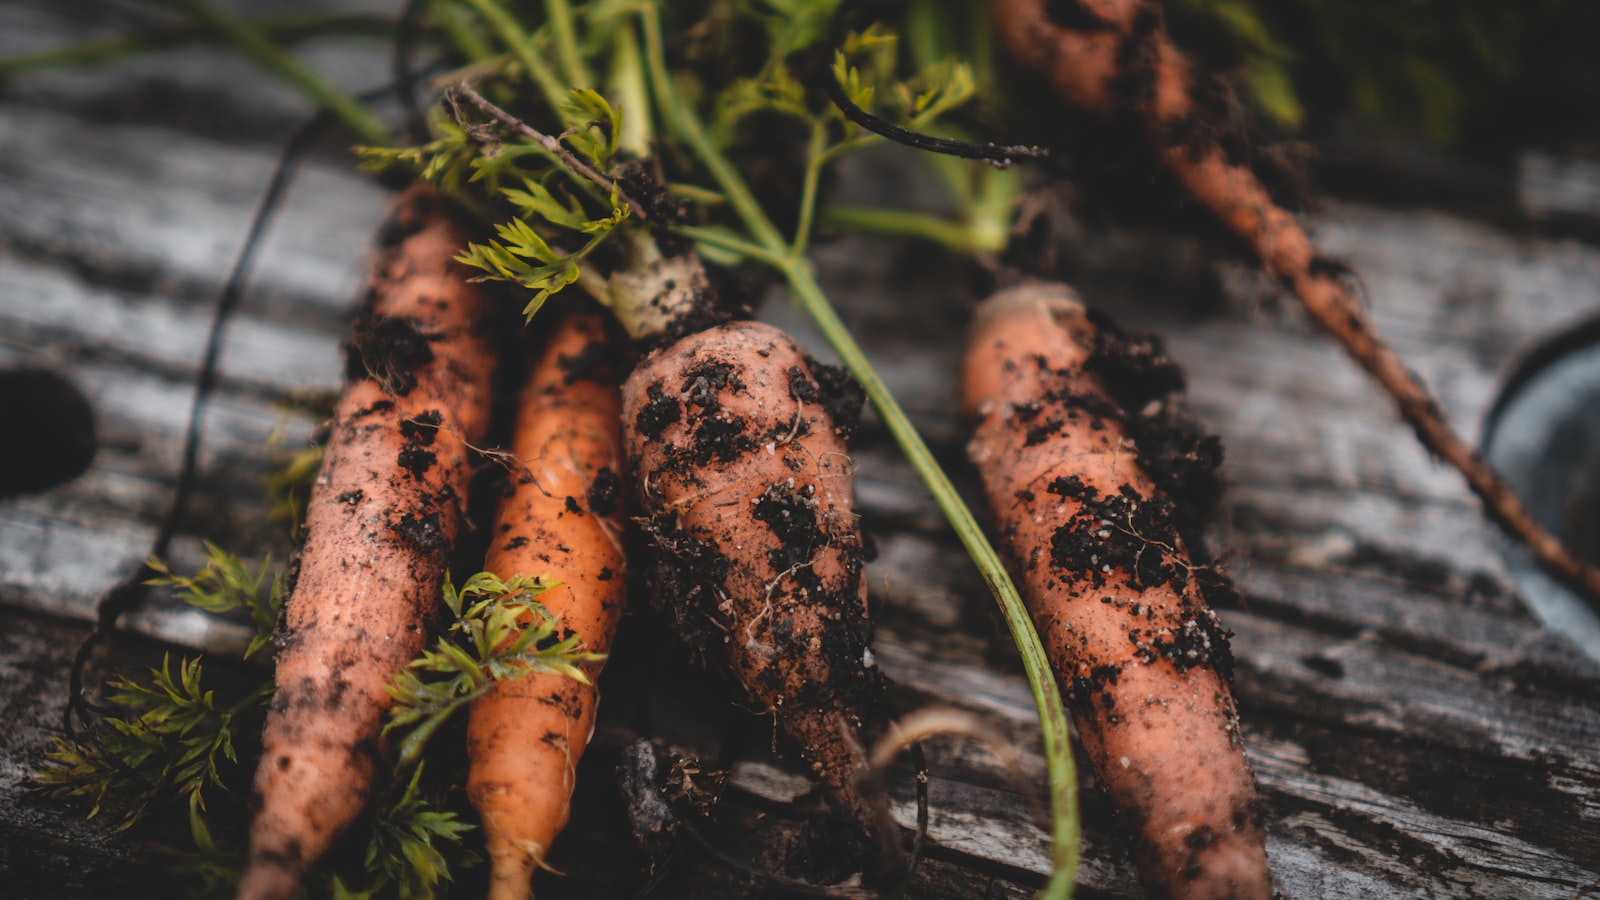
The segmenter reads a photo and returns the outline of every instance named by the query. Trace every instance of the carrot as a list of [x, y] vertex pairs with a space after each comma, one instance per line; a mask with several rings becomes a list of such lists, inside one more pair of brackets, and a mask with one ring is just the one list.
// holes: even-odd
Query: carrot
[[[854, 838], [877, 843], [886, 868], [899, 864], [899, 845], [881, 798], [858, 788], [857, 779], [868, 768], [860, 731], [876, 704], [883, 682], [870, 653], [862, 547], [852, 494], [852, 465], [844, 444], [855, 409], [836, 387], [844, 376], [816, 365], [779, 329], [755, 322], [732, 322], [705, 328], [658, 349], [640, 362], [623, 387], [623, 418], [630, 470], [645, 516], [650, 557], [645, 575], [654, 603], [703, 659], [722, 658], [756, 709], [771, 713], [828, 789], [834, 806], [858, 826]], [[653, 318], [666, 323], [696, 316], [676, 313]]]
[[1577, 559], [1531, 515], [1503, 479], [1454, 430], [1422, 381], [1378, 336], [1363, 305], [1346, 285], [1344, 265], [1320, 256], [1298, 219], [1274, 200], [1251, 167], [1218, 138], [1227, 130], [1200, 96], [1209, 87], [1166, 34], [1157, 4], [1144, 0], [990, 0], [990, 11], [1000, 40], [1018, 62], [1043, 74], [1062, 100], [1093, 113], [1109, 115], [1126, 108], [1136, 113], [1165, 165], [1193, 198], [1212, 211], [1300, 300], [1309, 315], [1394, 399], [1403, 418], [1430, 451], [1461, 472], [1492, 518], [1511, 535], [1525, 544], [1547, 570], [1594, 597], [1600, 597], [1600, 570]]
[[[1155, 896], [1190, 898], [1268, 898], [1272, 892], [1253, 777], [1244, 757], [1228, 683], [1232, 665], [1226, 634], [1208, 607], [1205, 595], [1226, 585], [1215, 572], [1190, 560], [1179, 517], [1144, 458], [1129, 434], [1140, 431], [1145, 414], [1124, 411], [1094, 371], [1111, 342], [1090, 322], [1072, 292], [1060, 284], [1028, 283], [995, 295], [980, 308], [964, 369], [964, 406], [977, 421], [968, 454], [978, 469], [1005, 548], [1057, 677], [1066, 691], [1082, 746], [1132, 840], [1141, 879]], [[1215, 464], [1218, 456], [1203, 442], [1180, 445], [1191, 469]], [[1151, 394], [1163, 394], [1175, 380], [1157, 367]], [[1127, 399], [1143, 406], [1156, 395]]]
[[[485, 568], [505, 576], [535, 572], [561, 584], [541, 594], [538, 601], [593, 652], [607, 653], [625, 598], [619, 497], [621, 461], [620, 402], [609, 362], [617, 356], [598, 315], [574, 312], [557, 323], [522, 391], [511, 451], [523, 469], [510, 494], [500, 504]], [[468, 795], [481, 816], [491, 868], [490, 898], [530, 897], [530, 877], [568, 816], [575, 769], [592, 733], [598, 697], [595, 687], [563, 674], [535, 673], [496, 683], [491, 692], [472, 702], [468, 730]], [[601, 663], [584, 666], [591, 681], [599, 675]]]
[[461, 524], [469, 475], [468, 444], [482, 439], [489, 417], [493, 343], [485, 325], [486, 298], [452, 259], [469, 237], [449, 201], [420, 185], [401, 195], [383, 230], [365, 305], [348, 350], [350, 382], [336, 410], [324, 463], [307, 510], [306, 533], [277, 641], [276, 692], [268, 717], [255, 787], [261, 803], [250, 833], [250, 852], [238, 891], [241, 898], [292, 898], [307, 866], [322, 855], [365, 806], [379, 770], [380, 732], [391, 699], [385, 687], [422, 649], [439, 599], [446, 558]]

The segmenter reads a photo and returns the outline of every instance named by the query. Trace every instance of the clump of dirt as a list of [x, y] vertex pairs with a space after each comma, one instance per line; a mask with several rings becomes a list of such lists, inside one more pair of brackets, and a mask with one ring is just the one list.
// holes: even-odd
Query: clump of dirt
[[1050, 564], [1075, 579], [1098, 588], [1106, 584], [1108, 574], [1128, 572], [1134, 586], [1143, 589], [1166, 585], [1180, 595], [1188, 586], [1189, 572], [1185, 565], [1175, 565], [1178, 542], [1171, 501], [1164, 498], [1145, 498], [1128, 485], [1123, 485], [1118, 495], [1105, 497], [1075, 476], [1063, 476], [1048, 484], [1048, 492], [1079, 503], [1078, 509], [1052, 533]]
[[[865, 391], [843, 367], [825, 364], [807, 355], [806, 362], [817, 385], [813, 400], [822, 405], [832, 423], [834, 432], [842, 439], [848, 442], [859, 428], [862, 410], [866, 399]], [[795, 387], [791, 381], [791, 391]]]
[[661, 382], [656, 382], [646, 387], [648, 401], [641, 409], [635, 419], [635, 427], [638, 432], [653, 440], [658, 439], [667, 427], [680, 421], [682, 417], [682, 409], [676, 398], [666, 395]]
[[682, 527], [676, 515], [664, 514], [638, 521], [643, 552], [630, 553], [629, 558], [644, 560], [639, 580], [647, 605], [668, 622], [699, 665], [710, 667], [714, 654], [720, 654], [723, 631], [715, 625], [715, 610], [721, 601], [722, 585], [730, 568], [728, 559], [710, 542], [691, 537]]
[[621, 481], [616, 472], [608, 467], [602, 467], [597, 473], [587, 493], [586, 497], [589, 509], [596, 515], [602, 517], [610, 516], [616, 511], [621, 487]]
[[711, 359], [700, 363], [684, 371], [680, 394], [686, 405], [698, 411], [689, 412], [692, 426], [692, 449], [684, 463], [702, 467], [714, 459], [725, 463], [734, 461], [759, 444], [754, 435], [748, 434], [746, 419], [725, 411], [719, 398], [723, 391], [746, 392], [746, 386], [739, 378], [736, 367], [727, 362]]
[[632, 199], [639, 204], [651, 222], [666, 225], [688, 223], [689, 205], [674, 195], [657, 179], [653, 177], [644, 163], [635, 160], [624, 163], [615, 176], [616, 183]]
[[754, 505], [753, 516], [757, 521], [765, 523], [779, 540], [780, 548], [768, 552], [769, 563], [774, 571], [781, 572], [807, 564], [826, 540], [826, 536], [816, 521], [816, 508], [818, 503], [814, 486], [807, 484], [799, 487], [787, 482], [770, 484]]
[[445, 536], [439, 512], [433, 511], [421, 516], [411, 513], [404, 514], [392, 527], [396, 534], [408, 541], [421, 550], [431, 553], [446, 551], [450, 545]]
[[[814, 486], [786, 481], [770, 484], [754, 505], [754, 518], [768, 526], [780, 545], [767, 553], [775, 584], [788, 579], [793, 586], [774, 591], [771, 600], [776, 605], [801, 605], [830, 612], [823, 616], [823, 640], [815, 641], [811, 635], [794, 635], [789, 617], [775, 616], [770, 635], [778, 654], [795, 659], [820, 653], [827, 662], [827, 681], [811, 680], [791, 699], [799, 705], [844, 711], [867, 718], [882, 696], [884, 683], [879, 669], [862, 665], [869, 656], [871, 629], [860, 589], [864, 562], [859, 540], [826, 525]], [[843, 578], [825, 581], [811, 565], [826, 548], [837, 552], [843, 563]], [[770, 691], [781, 694], [787, 671], [771, 666], [762, 673]]]
[[431, 410], [400, 422], [400, 431], [406, 442], [398, 453], [397, 463], [403, 469], [411, 473], [412, 477], [419, 479], [437, 462], [436, 454], [427, 448], [433, 444], [442, 418], [438, 411]]
[[353, 381], [369, 378], [376, 380], [389, 395], [407, 396], [417, 383], [416, 371], [434, 360], [434, 354], [430, 345], [435, 338], [426, 334], [416, 318], [363, 314], [354, 326], [352, 336], [346, 344], [346, 379]]
[[437, 410], [429, 410], [410, 418], [401, 421], [399, 426], [402, 435], [407, 441], [420, 446], [431, 446], [434, 442], [438, 430], [442, 423], [442, 414]]
[[[1102, 315], [1091, 314], [1097, 337], [1084, 369], [1095, 376], [1115, 403], [1117, 419], [1136, 446], [1141, 467], [1173, 505], [1172, 519], [1192, 555], [1199, 561], [1207, 558], [1201, 534], [1214, 510], [1223, 490], [1218, 471], [1224, 456], [1221, 441], [1185, 412], [1180, 399], [1186, 384], [1181, 369], [1166, 353], [1158, 336], [1128, 334]], [[1094, 411], [1104, 416], [1109, 412], [1101, 407]]]

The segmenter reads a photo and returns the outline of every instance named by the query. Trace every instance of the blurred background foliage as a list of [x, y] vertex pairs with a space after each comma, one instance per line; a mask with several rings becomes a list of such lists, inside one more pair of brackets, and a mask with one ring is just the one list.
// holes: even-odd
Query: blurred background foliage
[[1179, 44], [1216, 71], [1229, 73], [1242, 97], [1285, 133], [1315, 140], [1355, 128], [1426, 141], [1472, 155], [1496, 155], [1514, 146], [1540, 145], [1560, 150], [1595, 150], [1600, 140], [1600, 2], [1591, 0], [1163, 0], [1169, 24]]

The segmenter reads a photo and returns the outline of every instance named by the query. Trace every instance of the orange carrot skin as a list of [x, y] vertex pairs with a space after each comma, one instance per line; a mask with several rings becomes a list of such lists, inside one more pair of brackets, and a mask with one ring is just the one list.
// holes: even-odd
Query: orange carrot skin
[[240, 898], [291, 898], [307, 866], [321, 856], [365, 806], [379, 770], [381, 729], [391, 701], [385, 685], [422, 650], [438, 606], [446, 556], [459, 530], [470, 471], [467, 444], [480, 441], [488, 425], [494, 344], [485, 330], [485, 297], [453, 257], [467, 242], [469, 234], [448, 202], [425, 187], [413, 187], [398, 200], [379, 238], [385, 245], [375, 263], [365, 307], [349, 352], [351, 381], [337, 407], [325, 459], [307, 510], [306, 535], [277, 643], [276, 690], [263, 736], [263, 754], [254, 785], [262, 805], [252, 825], [250, 854], [238, 891]]
[[1065, 286], [1030, 283], [993, 296], [980, 310], [964, 371], [965, 407], [977, 422], [968, 452], [980, 474], [1002, 538], [1057, 677], [1069, 695], [1080, 740], [1133, 842], [1140, 875], [1154, 896], [1180, 898], [1269, 898], [1272, 888], [1253, 776], [1244, 757], [1228, 681], [1231, 665], [1226, 636], [1202, 596], [1209, 579], [1189, 562], [1169, 504], [1146, 473], [1104, 386], [1087, 370], [1096, 331]]
[[[1156, 120], [1164, 121], [1185, 115], [1191, 110], [1189, 64], [1162, 29], [1158, 11], [1144, 0], [1068, 0], [1055, 4], [1032, 0], [989, 0], [990, 16], [1000, 41], [1018, 62], [1044, 74], [1061, 97], [1086, 110], [1102, 114], [1114, 112], [1119, 102], [1116, 92], [1131, 68], [1137, 68], [1150, 79], [1138, 101], [1148, 106]], [[1138, 59], [1127, 59], [1129, 40], [1135, 44], [1132, 50], [1149, 56]]]
[[852, 494], [851, 465], [842, 435], [824, 403], [811, 362], [782, 331], [762, 323], [740, 322], [717, 326], [680, 340], [644, 359], [625, 384], [623, 417], [630, 468], [650, 522], [652, 595], [688, 642], [703, 654], [724, 659], [756, 708], [772, 713], [847, 814], [870, 830], [875, 808], [852, 782], [867, 766], [858, 733], [881, 692], [881, 677], [871, 660], [861, 542]]
[[[537, 598], [590, 652], [607, 653], [625, 602], [625, 563], [620, 540], [623, 525], [619, 494], [623, 455], [617, 380], [610, 362], [621, 357], [621, 348], [609, 339], [599, 315], [575, 312], [559, 320], [522, 390], [511, 451], [515, 458], [512, 493], [499, 506], [485, 568], [503, 577], [540, 574], [561, 583]], [[593, 732], [598, 690], [565, 675], [534, 673], [497, 683], [491, 692], [472, 703], [468, 729], [468, 795], [481, 816], [491, 868], [490, 899], [501, 900], [530, 897], [530, 878], [568, 817], [576, 767]], [[591, 682], [600, 676], [601, 663], [584, 665]]]

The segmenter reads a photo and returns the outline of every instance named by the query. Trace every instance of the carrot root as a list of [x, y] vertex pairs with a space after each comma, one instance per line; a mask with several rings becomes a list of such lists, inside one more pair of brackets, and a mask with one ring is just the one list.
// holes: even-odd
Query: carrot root
[[1207, 606], [1206, 594], [1226, 584], [1213, 571], [1190, 560], [1179, 514], [1144, 467], [1138, 448], [1128, 436], [1139, 411], [1127, 412], [1094, 373], [1099, 331], [1065, 286], [1031, 283], [998, 294], [981, 306], [964, 368], [965, 407], [977, 420], [968, 452], [979, 472], [1001, 536], [1056, 675], [1066, 692], [1081, 742], [1133, 842], [1140, 875], [1153, 895], [1184, 898], [1271, 897], [1263, 824], [1228, 685], [1231, 663], [1226, 632]]
[[[485, 568], [507, 579], [516, 574], [544, 576], [561, 584], [541, 594], [538, 601], [592, 652], [607, 653], [626, 598], [618, 474], [623, 466], [619, 395], [611, 364], [621, 355], [596, 314], [572, 313], [558, 320], [522, 391], [511, 451], [521, 469], [513, 472], [513, 492], [500, 503]], [[531, 673], [500, 683], [472, 704], [468, 727], [468, 795], [481, 816], [491, 868], [490, 899], [513, 900], [530, 896], [530, 879], [568, 818], [576, 768], [594, 730], [600, 662], [585, 665], [591, 685], [560, 674]]]
[[365, 308], [349, 350], [351, 383], [337, 407], [325, 460], [307, 511], [306, 536], [277, 643], [276, 683], [254, 787], [262, 803], [250, 831], [250, 852], [237, 894], [242, 898], [292, 898], [304, 872], [360, 814], [380, 770], [380, 733], [391, 699], [385, 687], [422, 649], [438, 602], [446, 556], [460, 527], [469, 473], [468, 444], [480, 440], [488, 422], [490, 378], [496, 355], [485, 325], [485, 297], [453, 259], [469, 237], [443, 197], [417, 186], [399, 199], [384, 229]]
[[649, 523], [651, 593], [663, 614], [701, 655], [724, 659], [755, 707], [775, 715], [779, 729], [796, 743], [833, 800], [892, 861], [899, 835], [881, 827], [882, 798], [866, 796], [856, 781], [869, 770], [859, 732], [877, 702], [883, 681], [870, 655], [861, 541], [851, 492], [852, 465], [844, 447], [845, 424], [827, 408], [833, 397], [821, 372], [784, 333], [766, 324], [742, 322], [717, 326], [682, 339], [644, 359], [624, 386], [624, 419], [630, 464]]

